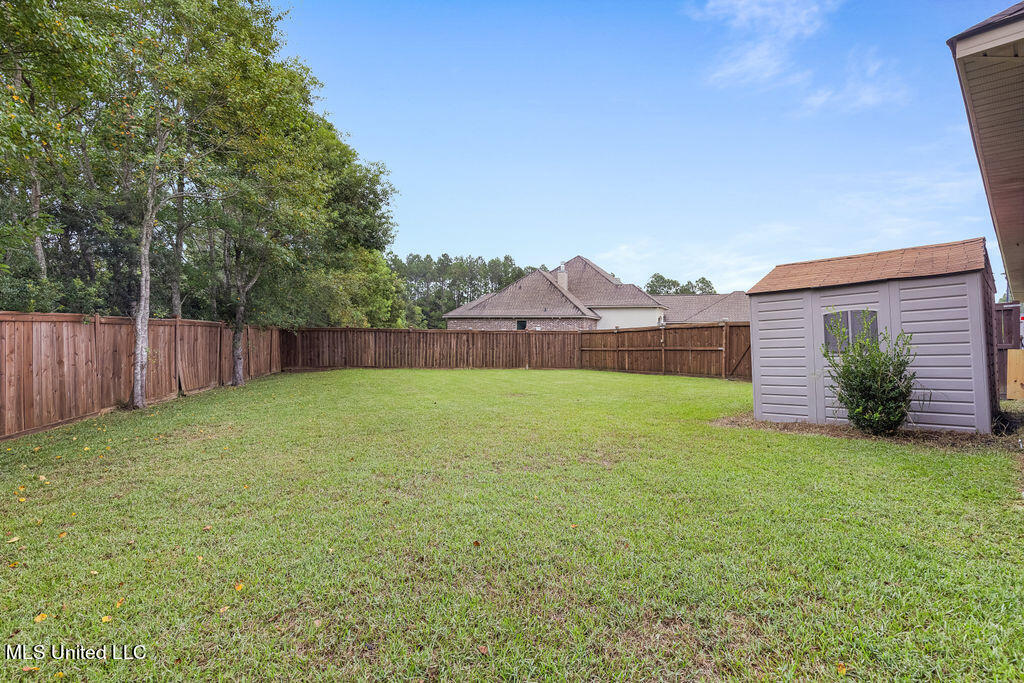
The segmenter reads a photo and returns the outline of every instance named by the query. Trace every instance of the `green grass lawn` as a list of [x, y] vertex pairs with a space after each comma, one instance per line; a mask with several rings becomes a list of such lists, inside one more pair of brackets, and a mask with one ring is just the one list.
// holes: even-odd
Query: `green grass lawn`
[[751, 409], [749, 383], [580, 371], [463, 371], [345, 370], [266, 378], [239, 390], [222, 389], [132, 414], [120, 413], [0, 444], [0, 627], [5, 644], [146, 645], [147, 658], [137, 662], [0, 662], [0, 678], [124, 678], [484, 678], [811, 677], [1020, 678], [1024, 669], [1024, 512], [1018, 463], [1007, 451], [967, 451], [713, 426], [707, 421]]

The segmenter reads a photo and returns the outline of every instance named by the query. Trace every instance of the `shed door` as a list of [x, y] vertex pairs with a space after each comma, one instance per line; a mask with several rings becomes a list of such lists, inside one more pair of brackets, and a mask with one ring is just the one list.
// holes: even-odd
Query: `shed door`
[[861, 330], [864, 310], [874, 314], [874, 334], [880, 334], [887, 329], [894, 329], [891, 313], [889, 282], [882, 282], [812, 290], [810, 316], [813, 340], [811, 355], [813, 360], [811, 381], [816, 385], [815, 416], [814, 421], [820, 423], [845, 423], [845, 411], [835, 401], [834, 394], [826, 378], [826, 364], [822, 351], [823, 344], [832, 345], [839, 343], [827, 333], [826, 325], [828, 320], [841, 320], [848, 334], [855, 334]]

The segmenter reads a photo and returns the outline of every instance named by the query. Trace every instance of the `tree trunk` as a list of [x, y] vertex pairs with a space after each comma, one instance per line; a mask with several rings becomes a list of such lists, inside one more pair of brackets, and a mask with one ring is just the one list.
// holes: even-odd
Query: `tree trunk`
[[[30, 159], [30, 176], [31, 180], [30, 195], [30, 218], [32, 222], [33, 231], [39, 228], [38, 221], [41, 215], [41, 183], [38, 172], [36, 158]], [[41, 238], [41, 236], [37, 234], [34, 239], [34, 252], [39, 266], [41, 279], [47, 280], [47, 266]]]
[[245, 293], [240, 293], [238, 304], [236, 309], [232, 342], [232, 356], [233, 360], [232, 383], [233, 386], [243, 386], [245, 382], [243, 360], [243, 341], [244, 327], [245, 297]]
[[134, 350], [132, 408], [142, 408], [146, 406], [146, 389], [148, 354], [148, 324], [150, 308], [150, 250], [153, 228], [149, 210], [150, 198], [147, 196], [147, 209], [140, 236], [139, 250], [140, 254], [140, 274], [139, 295], [134, 315], [135, 346]]
[[145, 204], [139, 242], [140, 275], [138, 303], [134, 312], [135, 350], [133, 362], [133, 387], [131, 404], [133, 408], [141, 408], [146, 406], [146, 397], [148, 350], [148, 323], [150, 312], [150, 252], [156, 215], [159, 208], [157, 197], [157, 188], [159, 180], [159, 166], [166, 143], [168, 131], [161, 129], [158, 124], [154, 159], [147, 182]]
[[170, 284], [171, 294], [171, 309], [173, 317], [180, 318], [182, 314], [180, 286], [183, 249], [183, 239], [185, 228], [184, 203], [184, 176], [180, 173], [177, 180], [177, 190], [176, 205], [177, 223], [175, 236], [173, 260], [171, 266], [171, 280]]
[[208, 228], [208, 236], [207, 243], [209, 262], [209, 281], [210, 279], [209, 294], [210, 320], [215, 320], [218, 318], [217, 313], [217, 285], [218, 269], [216, 263], [216, 250], [215, 235], [212, 220]]

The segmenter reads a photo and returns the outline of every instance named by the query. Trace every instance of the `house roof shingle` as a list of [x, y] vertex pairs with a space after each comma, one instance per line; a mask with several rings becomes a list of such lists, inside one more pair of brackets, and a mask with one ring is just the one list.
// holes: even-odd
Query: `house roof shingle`
[[[576, 294], [587, 307], [663, 307], [658, 301], [635, 285], [623, 283], [584, 257], [576, 256], [564, 264], [568, 281], [568, 290]], [[550, 271], [553, 275], [557, 269]]]
[[665, 323], [674, 323], [731, 322], [748, 322], [750, 318], [749, 298], [742, 290], [724, 294], [700, 295], [666, 295], [653, 297], [668, 308], [665, 312]]
[[946, 41], [948, 45], [952, 48], [958, 41], [1015, 21], [1024, 17], [1024, 2], [1018, 2], [1010, 7], [974, 25]]
[[542, 318], [547, 317], [570, 318], [591, 318], [595, 319], [599, 317], [572, 294], [558, 287], [554, 277], [545, 271], [537, 270], [523, 277], [502, 290], [486, 295], [446, 313], [443, 318], [508, 318], [519, 317]]
[[443, 318], [485, 318], [580, 317], [596, 319], [601, 318], [590, 307], [627, 307], [666, 308], [662, 304], [635, 285], [623, 283], [584, 257], [577, 256], [565, 263], [568, 286], [566, 290], [557, 285], [557, 269], [552, 271], [538, 270], [533, 272], [498, 292], [488, 294], [445, 314]]
[[969, 240], [787, 264], [777, 266], [746, 293], [751, 294], [837, 286], [884, 280], [911, 278], [984, 270], [988, 264], [984, 237]]

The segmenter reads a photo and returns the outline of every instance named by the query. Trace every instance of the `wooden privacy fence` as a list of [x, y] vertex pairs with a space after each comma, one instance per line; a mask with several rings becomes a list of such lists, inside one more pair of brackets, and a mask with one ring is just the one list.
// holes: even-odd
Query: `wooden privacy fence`
[[342, 368], [577, 368], [660, 374], [687, 375], [749, 379], [751, 375], [749, 323], [721, 323], [612, 330], [539, 332], [531, 331], [394, 330], [390, 329], [310, 328], [282, 334], [282, 365], [288, 370], [310, 370]]
[[749, 323], [718, 323], [714, 324], [694, 324], [634, 329], [585, 331], [581, 333], [581, 368], [652, 374], [666, 374], [747, 379], [751, 379], [750, 333]]
[[[313, 370], [337, 368], [503, 368], [588, 369], [749, 379], [751, 375], [749, 324], [727, 323], [593, 331], [491, 331], [312, 328], [288, 332], [275, 328], [246, 327], [243, 343], [243, 368], [247, 379], [287, 370]], [[79, 314], [33, 314], [0, 312], [0, 438], [33, 432], [130, 403], [135, 334], [131, 318], [86, 316]], [[150, 347], [147, 375], [147, 400], [157, 402], [231, 383], [231, 330], [220, 322], [174, 319], [152, 319], [149, 324]]]
[[520, 368], [579, 369], [580, 334], [576, 332], [423, 330], [404, 329], [306, 328], [282, 335], [282, 362], [287, 370], [314, 370], [336, 368]]
[[[0, 438], [28, 433], [98, 413], [129, 403], [132, 387], [132, 367], [134, 355], [134, 329], [132, 319], [121, 317], [84, 316], [80, 314], [34, 314], [0, 312]], [[149, 353], [147, 369], [147, 401], [156, 402], [231, 383], [231, 330], [219, 322], [172, 319], [151, 319], [149, 325]], [[243, 365], [246, 379], [281, 371], [280, 330], [246, 327], [243, 343]]]

